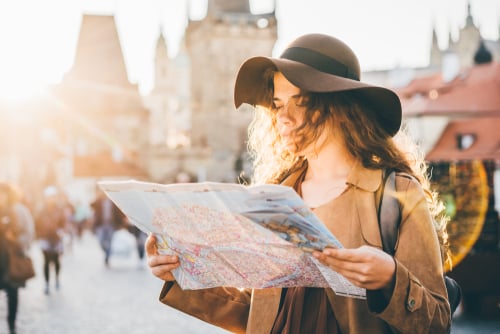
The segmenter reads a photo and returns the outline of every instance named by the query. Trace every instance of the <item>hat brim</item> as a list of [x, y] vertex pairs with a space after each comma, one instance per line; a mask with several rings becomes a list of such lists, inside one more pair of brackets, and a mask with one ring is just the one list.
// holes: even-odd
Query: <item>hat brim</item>
[[268, 107], [271, 102], [265, 94], [264, 72], [271, 67], [280, 72], [294, 85], [306, 91], [313, 92], [335, 92], [355, 90], [364, 101], [373, 108], [377, 116], [377, 120], [390, 136], [396, 135], [400, 127], [402, 115], [400, 98], [391, 90], [319, 71], [312, 67], [296, 61], [266, 57], [253, 57], [244, 62], [240, 68], [235, 83], [234, 102], [237, 109], [243, 103]]

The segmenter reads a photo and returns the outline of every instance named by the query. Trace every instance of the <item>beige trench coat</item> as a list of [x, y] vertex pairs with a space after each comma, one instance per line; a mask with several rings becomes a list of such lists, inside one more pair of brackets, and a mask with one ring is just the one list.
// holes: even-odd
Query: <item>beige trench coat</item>
[[[444, 283], [439, 244], [422, 190], [418, 182], [403, 174], [398, 174], [396, 178], [396, 186], [402, 202], [402, 218], [395, 256], [396, 268], [395, 288], [389, 302], [384, 302], [378, 291], [367, 291], [367, 300], [343, 297], [335, 295], [332, 290], [327, 289], [327, 293], [342, 333], [446, 333], [451, 323], [451, 316]], [[277, 315], [281, 293], [281, 289], [240, 290], [235, 288], [219, 288], [200, 290], [182, 291], [176, 283], [167, 282], [160, 293], [160, 301], [193, 316], [236, 333], [269, 333]], [[342, 196], [349, 196], [341, 216], [346, 218], [341, 222], [330, 222], [328, 204], [319, 208], [314, 211], [347, 249], [368, 245], [382, 248], [375, 206], [375, 191], [379, 188], [382, 179], [381, 170], [368, 170], [357, 164], [349, 174], [347, 182], [350, 186]], [[286, 179], [283, 184], [291, 186], [295, 184], [301, 171], [297, 171]]]

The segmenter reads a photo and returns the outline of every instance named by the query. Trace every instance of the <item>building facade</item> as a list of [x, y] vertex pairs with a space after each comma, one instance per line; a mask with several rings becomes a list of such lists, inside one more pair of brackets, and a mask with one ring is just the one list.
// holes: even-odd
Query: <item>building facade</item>
[[68, 151], [62, 159], [66, 168], [57, 168], [55, 184], [65, 188], [68, 193], [93, 194], [96, 180], [104, 178], [146, 178], [144, 147], [147, 143], [148, 128], [143, 125], [147, 124], [148, 112], [144, 105], [137, 86], [129, 81], [114, 17], [107, 15], [83, 15], [73, 64], [60, 83], [52, 88], [54, 119], [50, 129], [61, 137]]
[[[251, 109], [243, 107], [236, 113], [232, 97], [236, 73], [245, 59], [257, 55], [271, 55], [277, 36], [277, 23], [274, 11], [266, 14], [251, 14], [249, 0], [228, 1], [209, 0], [206, 15], [202, 20], [189, 20], [180, 53], [177, 57], [166, 61], [163, 43], [160, 37], [158, 42], [155, 70], [155, 87], [152, 94], [147, 98], [150, 114], [151, 133], [155, 133], [160, 138], [150, 150], [149, 171], [152, 178], [164, 182], [174, 182], [178, 173], [187, 173], [200, 182], [204, 180], [233, 182], [241, 171], [236, 168], [246, 149], [247, 128], [252, 116]], [[169, 141], [171, 133], [173, 145], [162, 145], [161, 141]], [[163, 67], [168, 70], [162, 72], [158, 69]], [[157, 102], [163, 99], [163, 103]]]

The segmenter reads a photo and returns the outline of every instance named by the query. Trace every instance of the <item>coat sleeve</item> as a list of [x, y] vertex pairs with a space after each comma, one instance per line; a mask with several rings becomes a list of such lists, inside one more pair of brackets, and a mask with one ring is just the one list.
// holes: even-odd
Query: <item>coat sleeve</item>
[[182, 290], [178, 284], [174, 282], [165, 282], [159, 298], [161, 302], [176, 309], [206, 322], [235, 333], [245, 333], [247, 324], [250, 305], [251, 295], [250, 290], [242, 290], [235, 288], [216, 288], [197, 290]]
[[440, 247], [438, 239], [422, 188], [419, 183], [410, 178], [400, 177], [397, 182], [398, 193], [402, 196], [401, 200], [402, 218], [395, 254], [396, 272], [394, 289], [386, 307], [382, 310], [371, 310], [398, 332], [407, 333], [446, 333], [451, 325], [451, 314], [444, 282]]

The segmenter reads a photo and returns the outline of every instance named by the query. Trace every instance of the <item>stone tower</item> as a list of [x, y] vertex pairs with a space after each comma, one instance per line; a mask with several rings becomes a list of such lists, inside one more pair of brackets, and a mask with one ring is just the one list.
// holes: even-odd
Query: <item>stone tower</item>
[[493, 60], [500, 60], [500, 39], [494, 40], [487, 40], [481, 37], [480, 29], [476, 26], [472, 15], [470, 2], [467, 5], [467, 14], [464, 25], [458, 30], [458, 37], [454, 40], [452, 37], [452, 31], [451, 26], [448, 33], [448, 47], [444, 50], [440, 50], [437, 38], [436, 29], [433, 27], [432, 36], [432, 42], [430, 50], [430, 59], [429, 68], [447, 67], [451, 61], [455, 63], [456, 70], [474, 65], [474, 57], [478, 48], [486, 48], [491, 54]]
[[442, 59], [441, 52], [440, 48], [439, 48], [437, 35], [435, 27], [433, 27], [432, 34], [432, 41], [430, 53], [430, 59], [429, 63], [431, 67], [437, 67], [441, 66]]
[[467, 14], [465, 26], [459, 31], [459, 36], [456, 42], [450, 44], [450, 49], [454, 51], [458, 55], [460, 67], [467, 67], [473, 64], [474, 55], [478, 47], [481, 40], [480, 30], [474, 23], [473, 18], [471, 12], [471, 6], [469, 2], [467, 10]]
[[274, 10], [270, 13], [256, 15], [250, 12], [249, 0], [208, 0], [207, 13], [206, 17], [199, 21], [189, 21], [186, 32], [186, 45], [191, 61], [191, 113], [192, 120], [191, 139], [193, 147], [202, 147], [212, 151], [212, 161], [206, 171], [207, 179], [218, 180], [229, 180], [233, 178], [230, 173], [238, 156], [245, 148], [245, 142], [247, 135], [247, 129], [251, 116], [250, 112], [236, 112], [233, 103], [233, 90], [237, 71], [244, 60], [255, 55], [271, 55], [277, 36], [277, 23]]
[[[74, 62], [71, 68], [54, 90], [59, 102], [61, 121], [65, 124], [74, 157], [85, 156], [89, 162], [91, 157], [108, 156], [116, 162], [122, 162], [131, 165], [140, 164], [141, 159], [139, 156], [146, 144], [145, 136], [147, 132], [144, 126], [147, 116], [147, 111], [144, 107], [136, 84], [131, 84], [129, 81], [114, 17], [105, 15], [83, 15]], [[95, 172], [99, 173], [98, 167]]]
[[152, 92], [144, 100], [150, 112], [149, 119], [149, 144], [151, 148], [162, 147], [175, 148], [181, 146], [185, 146], [189, 144], [189, 133], [190, 124], [188, 107], [189, 71], [189, 61], [186, 57], [185, 47], [181, 47], [180, 51], [174, 59], [170, 59], [168, 55], [168, 47], [160, 28], [160, 33], [158, 38], [155, 52], [154, 71], [154, 86]]

